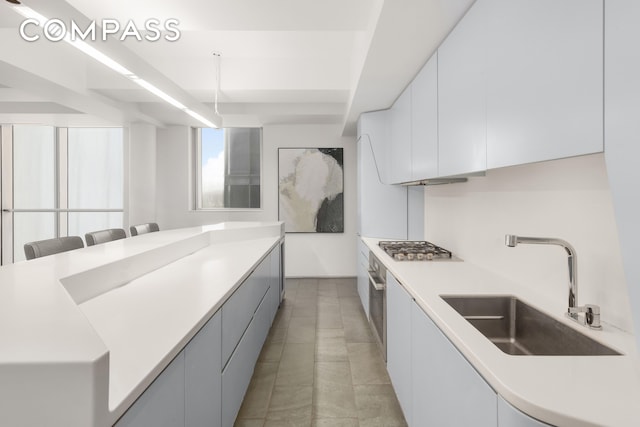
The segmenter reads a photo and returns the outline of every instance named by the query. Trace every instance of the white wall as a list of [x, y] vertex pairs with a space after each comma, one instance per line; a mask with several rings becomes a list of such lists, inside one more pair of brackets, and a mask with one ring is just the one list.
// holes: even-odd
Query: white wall
[[128, 159], [128, 217], [124, 221], [130, 225], [149, 222], [155, 222], [156, 218], [156, 140], [157, 134], [155, 126], [142, 123], [134, 123], [129, 126], [128, 143], [129, 154]]
[[327, 125], [272, 125], [263, 127], [262, 209], [254, 211], [194, 211], [190, 209], [189, 195], [191, 190], [190, 153], [191, 134], [187, 127], [172, 127], [158, 130], [157, 149], [157, 220], [162, 228], [174, 228], [227, 221], [278, 221], [278, 147], [344, 147], [345, 232], [337, 234], [293, 233], [286, 234], [286, 276], [291, 277], [343, 277], [356, 275], [356, 161], [355, 138], [341, 136], [341, 126]]
[[591, 303], [601, 305], [603, 321], [630, 332], [633, 328], [611, 197], [603, 155], [593, 155], [488, 171], [485, 177], [471, 178], [468, 183], [438, 186], [425, 188], [425, 238], [450, 250], [467, 262], [471, 262], [524, 284], [544, 297], [560, 311], [566, 310], [568, 290], [568, 273], [566, 252], [558, 246], [534, 245], [520, 245], [515, 248], [505, 247], [504, 234], [563, 238], [575, 247], [578, 257], [579, 304]]

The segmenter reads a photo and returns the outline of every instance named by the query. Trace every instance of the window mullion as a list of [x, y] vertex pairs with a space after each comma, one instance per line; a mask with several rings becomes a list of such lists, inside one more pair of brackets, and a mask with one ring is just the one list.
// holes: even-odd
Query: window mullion
[[[56, 182], [56, 208], [61, 209], [68, 209], [68, 128], [56, 128], [56, 173], [57, 177]], [[68, 236], [68, 212], [57, 212], [57, 236]]]
[[3, 265], [13, 263], [13, 248], [14, 244], [13, 239], [13, 202], [13, 126], [8, 125], [0, 127], [1, 134], [0, 141], [0, 148], [2, 152], [0, 157], [2, 162], [2, 176], [0, 180], [2, 188], [0, 188], [2, 215], [1, 246], [2, 259], [0, 261]]

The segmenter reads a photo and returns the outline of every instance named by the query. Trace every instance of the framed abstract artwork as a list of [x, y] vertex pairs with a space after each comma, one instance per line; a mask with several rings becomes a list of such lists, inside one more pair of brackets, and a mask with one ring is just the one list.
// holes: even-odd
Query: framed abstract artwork
[[343, 189], [344, 185], [343, 160], [343, 148], [280, 148], [278, 153], [279, 195], [279, 219], [285, 223], [285, 231], [297, 233], [344, 233], [344, 206]]

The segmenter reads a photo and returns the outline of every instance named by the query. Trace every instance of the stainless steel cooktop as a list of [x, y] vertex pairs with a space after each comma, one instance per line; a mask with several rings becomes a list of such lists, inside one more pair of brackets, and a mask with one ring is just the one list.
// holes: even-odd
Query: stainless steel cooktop
[[424, 261], [450, 259], [452, 258], [452, 253], [445, 249], [427, 241], [380, 241], [379, 246], [391, 257], [398, 261]]

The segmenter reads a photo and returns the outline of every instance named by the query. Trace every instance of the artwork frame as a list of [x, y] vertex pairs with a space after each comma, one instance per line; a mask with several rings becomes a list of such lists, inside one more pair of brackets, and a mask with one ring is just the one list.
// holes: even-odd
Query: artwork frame
[[285, 223], [285, 233], [344, 233], [344, 149], [340, 147], [327, 147], [313, 148], [309, 147], [278, 148], [278, 218]]

